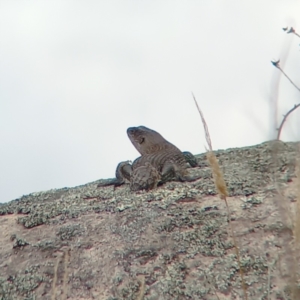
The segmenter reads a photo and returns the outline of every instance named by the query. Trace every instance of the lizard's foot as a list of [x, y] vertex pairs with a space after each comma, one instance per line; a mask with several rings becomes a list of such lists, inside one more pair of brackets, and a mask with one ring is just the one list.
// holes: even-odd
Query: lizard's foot
[[147, 163], [143, 166], [141, 166], [137, 168], [131, 173], [130, 184], [130, 188], [132, 191], [143, 190], [149, 190], [157, 187], [157, 185], [160, 181], [161, 177], [159, 173], [150, 163]]
[[193, 168], [198, 166], [198, 162], [196, 157], [190, 152], [186, 151], [182, 152], [186, 160], [190, 165]]
[[196, 176], [192, 176], [188, 174], [178, 174], [178, 177], [177, 177], [179, 181], [186, 182], [190, 182], [195, 181], [203, 177], [200, 175]]

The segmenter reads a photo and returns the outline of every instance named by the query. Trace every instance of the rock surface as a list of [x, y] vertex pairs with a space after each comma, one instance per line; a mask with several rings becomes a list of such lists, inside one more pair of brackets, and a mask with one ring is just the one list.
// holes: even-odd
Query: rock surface
[[[200, 167], [189, 171], [203, 175], [201, 179], [191, 183], [169, 182], [149, 192], [130, 192], [129, 186], [96, 188], [101, 180], [72, 188], [66, 188], [30, 194], [4, 204], [0, 204], [0, 299], [92, 299], [123, 300], [192, 299], [243, 299], [243, 290], [225, 202], [220, 200], [216, 192], [205, 154], [197, 155]], [[296, 211], [299, 180], [295, 173], [296, 158], [300, 158], [299, 151], [300, 143], [267, 142], [256, 146], [215, 151], [231, 196], [227, 199], [231, 212], [230, 219], [240, 251], [240, 259], [247, 287], [248, 299], [291, 299], [290, 275], [293, 264], [288, 247], [292, 239], [292, 225], [288, 217]]]

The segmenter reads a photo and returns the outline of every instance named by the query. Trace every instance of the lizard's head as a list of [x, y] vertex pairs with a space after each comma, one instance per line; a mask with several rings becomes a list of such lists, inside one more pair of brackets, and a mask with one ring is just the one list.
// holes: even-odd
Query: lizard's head
[[167, 143], [168, 143], [159, 133], [144, 126], [140, 126], [136, 127], [131, 127], [127, 129], [127, 133], [129, 138], [134, 146], [141, 155], [149, 154], [157, 152], [160, 149]]

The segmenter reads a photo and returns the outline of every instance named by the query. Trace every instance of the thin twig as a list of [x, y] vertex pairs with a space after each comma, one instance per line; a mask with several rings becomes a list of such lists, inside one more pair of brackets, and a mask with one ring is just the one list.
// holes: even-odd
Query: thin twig
[[283, 119], [278, 129], [276, 130], [278, 130], [277, 139], [278, 141], [280, 138], [281, 132], [284, 124], [289, 115], [295, 110], [299, 107], [300, 107], [300, 103], [296, 105], [285, 114]]
[[[300, 106], [300, 102], [299, 104], [295, 104], [293, 108], [288, 111], [284, 116], [282, 121], [278, 129], [277, 129], [278, 131], [277, 136], [277, 140], [281, 139], [280, 138], [281, 132], [284, 124], [290, 114]], [[287, 78], [296, 89], [300, 92], [300, 89], [290, 78], [283, 70], [280, 66], [280, 60], [276, 60], [278, 61], [271, 61], [271, 62], [275, 67], [281, 71], [283, 75]]]
[[271, 61], [272, 64], [281, 71], [283, 75], [287, 78], [296, 89], [300, 92], [300, 89], [291, 79], [283, 70], [280, 66], [280, 60], [276, 61]]
[[66, 300], [67, 298], [68, 279], [68, 266], [70, 258], [70, 249], [66, 249], [63, 255], [64, 257], [64, 268], [63, 285], [63, 293], [61, 299], [62, 300]]
[[295, 88], [300, 92], [300, 89], [290, 78], [283, 70], [280, 66], [276, 67], [282, 72], [284, 76], [288, 79]]
[[142, 300], [144, 298], [145, 288], [145, 276], [143, 275], [141, 276], [140, 277], [140, 289], [139, 296], [138, 294], [137, 300]]
[[53, 280], [52, 285], [51, 300], [55, 300], [56, 293], [56, 289], [57, 277], [58, 277], [57, 274], [58, 266], [61, 258], [59, 255], [54, 266], [54, 276]]

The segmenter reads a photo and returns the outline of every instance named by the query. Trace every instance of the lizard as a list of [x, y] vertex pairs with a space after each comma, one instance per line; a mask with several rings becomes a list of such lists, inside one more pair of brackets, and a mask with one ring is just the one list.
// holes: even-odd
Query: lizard
[[128, 181], [130, 182], [130, 188], [132, 191], [145, 190], [149, 190], [157, 187], [158, 184], [162, 184], [168, 181], [174, 180], [183, 181], [195, 181], [201, 177], [192, 177], [188, 175], [187, 168], [187, 163], [189, 163], [192, 168], [198, 166], [197, 159], [188, 151], [181, 152], [176, 146], [169, 142], [161, 135], [157, 132], [144, 126], [139, 126], [137, 127], [129, 127], [127, 130], [127, 134], [130, 140], [141, 156], [134, 160], [134, 161], [131, 165], [129, 161], [120, 162], [117, 167], [116, 172], [116, 178], [109, 179], [102, 183], [98, 183], [98, 187], [110, 185], [118, 186]]

